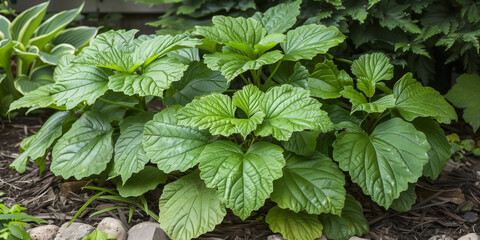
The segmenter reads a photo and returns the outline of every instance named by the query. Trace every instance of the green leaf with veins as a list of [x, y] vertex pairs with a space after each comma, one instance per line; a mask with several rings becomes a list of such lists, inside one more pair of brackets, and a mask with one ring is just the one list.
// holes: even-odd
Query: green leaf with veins
[[394, 199], [398, 198], [401, 192], [408, 188], [408, 183], [416, 182], [418, 178], [422, 175], [423, 166], [428, 163], [428, 153], [431, 148], [424, 134], [416, 129], [411, 123], [406, 122], [399, 118], [393, 118], [377, 125], [370, 135], [358, 127], [351, 126], [337, 136], [337, 138], [333, 145], [334, 149], [333, 154], [335, 161], [339, 162], [339, 166], [343, 171], [348, 171], [353, 182], [357, 183], [362, 189], [365, 194], [371, 196], [372, 199], [380, 205], [388, 209]]
[[340, 91], [346, 86], [353, 86], [353, 79], [343, 70], [339, 71], [333, 61], [329, 60], [326, 60], [322, 63], [318, 63], [310, 76], [308, 80], [308, 88], [310, 91], [312, 96], [317, 97], [324, 99], [330, 99], [337, 98], [341, 96]]
[[310, 60], [318, 54], [324, 54], [331, 48], [336, 46], [345, 40], [345, 36], [337, 29], [338, 28], [312, 24], [301, 26], [293, 30], [288, 31], [286, 37], [285, 42], [280, 43], [285, 55], [283, 59], [291, 61], [297, 61], [301, 59], [306, 59]]
[[476, 132], [480, 126], [480, 118], [477, 116], [480, 116], [480, 76], [472, 74], [463, 74], [455, 80], [457, 82], [449, 91], [445, 96], [453, 105], [459, 108], [465, 108], [463, 114], [463, 119], [472, 126], [473, 130]]
[[[248, 85], [235, 93], [232, 100], [226, 95], [215, 93], [196, 99], [187, 105], [179, 111], [179, 124], [184, 126], [195, 127], [201, 129], [208, 129], [214, 135], [218, 135], [229, 136], [235, 133], [240, 133], [245, 139], [248, 134], [256, 129], [258, 125], [262, 123], [265, 114], [260, 111], [260, 106], [264, 93], [253, 85]], [[243, 110], [247, 118], [235, 118], [236, 106]]]
[[201, 40], [191, 38], [185, 34], [173, 36], [167, 35], [161, 35], [143, 42], [136, 48], [132, 54], [132, 58], [133, 64], [129, 70], [131, 71], [135, 70], [139, 66], [143, 65], [144, 67], [148, 65], [156, 59], [161, 56], [168, 52], [179, 49], [193, 47], [201, 44]]
[[264, 27], [268, 33], [283, 33], [292, 27], [296, 23], [297, 17], [300, 13], [300, 7], [301, 1], [297, 0], [289, 3], [282, 3], [270, 8], [264, 13], [257, 12], [251, 17], [260, 22]]
[[280, 51], [276, 50], [275, 51], [269, 52], [262, 55], [256, 59], [252, 59], [244, 55], [237, 53], [233, 52], [216, 52], [212, 54], [207, 54], [204, 56], [205, 62], [209, 68], [213, 70], [222, 72], [222, 75], [226, 78], [228, 83], [236, 77], [241, 74], [249, 70], [256, 70], [265, 65], [272, 64], [280, 60], [283, 56]]
[[116, 182], [117, 189], [119, 193], [122, 197], [137, 197], [142, 195], [151, 190], [155, 190], [160, 183], [165, 183], [167, 179], [167, 175], [160, 170], [156, 167], [152, 166], [146, 166], [137, 173], [135, 173], [125, 181], [120, 181], [120, 180]]
[[112, 236], [105, 232], [101, 231], [97, 229], [96, 228], [93, 232], [86, 236], [81, 240], [105, 240], [116, 239], [116, 237]]
[[275, 206], [269, 210], [265, 220], [268, 224], [270, 228], [273, 232], [281, 233], [284, 238], [287, 239], [308, 240], [320, 238], [322, 235], [323, 227], [322, 223], [318, 220], [317, 216], [303, 213], [296, 213], [291, 211], [287, 209], [283, 209], [277, 206]]
[[154, 116], [153, 120], [146, 123], [144, 127], [143, 146], [152, 163], [156, 163], [161, 170], [167, 173], [174, 171], [185, 171], [190, 168], [195, 166], [198, 162], [198, 157], [203, 150], [206, 144], [212, 141], [213, 137], [206, 131], [201, 131], [197, 129], [178, 125], [177, 112], [180, 107], [176, 106], [172, 106], [163, 110]]
[[392, 202], [391, 208], [395, 210], [395, 211], [404, 212], [408, 212], [411, 208], [413, 204], [415, 204], [417, 197], [415, 191], [415, 183], [410, 183], [407, 190], [402, 192], [399, 197]]
[[386, 95], [372, 102], [368, 102], [364, 94], [354, 89], [353, 86], [345, 86], [344, 89], [340, 93], [344, 97], [348, 99], [352, 103], [352, 107], [351, 111], [352, 113], [358, 111], [364, 111], [368, 113], [380, 113], [385, 111], [386, 109], [395, 107], [395, 99], [393, 94]]
[[[296, 62], [284, 61], [281, 65], [277, 70], [273, 77], [276, 83], [272, 82], [267, 83], [264, 85], [270, 85], [274, 86], [278, 84], [289, 84], [295, 87], [301, 87], [307, 89], [307, 82], [309, 77], [309, 73], [307, 68], [303, 66], [300, 62]], [[271, 73], [274, 69], [274, 65], [270, 65]]]
[[354, 61], [351, 67], [352, 73], [356, 76], [357, 80], [357, 88], [365, 93], [366, 97], [372, 97], [375, 92], [375, 86], [377, 82], [384, 80], [389, 80], [393, 78], [393, 65], [390, 63], [388, 58], [382, 53], [375, 53], [371, 54], [363, 55], [360, 58]]
[[89, 46], [84, 48], [77, 59], [75, 59], [76, 62], [92, 64], [100, 67], [104, 67], [122, 72], [132, 72], [136, 69], [131, 69], [133, 66], [133, 60], [131, 55], [135, 48], [134, 37], [138, 30], [132, 30], [128, 31], [122, 30], [110, 30], [110, 31], [100, 34], [91, 41]]
[[[101, 96], [101, 100], [99, 99], [92, 105], [91, 110], [101, 112], [106, 116], [108, 116], [109, 122], [116, 121], [121, 122], [125, 115], [125, 114], [129, 108], [134, 108], [139, 102], [137, 98], [130, 96], [128, 96], [120, 92], [107, 91], [107, 93]], [[114, 102], [121, 105], [121, 106], [109, 103], [110, 102]]]
[[272, 88], [266, 92], [261, 105], [261, 110], [266, 114], [263, 123], [255, 130], [255, 134], [261, 136], [266, 136], [271, 135], [278, 140], [283, 141], [287, 141], [291, 136], [294, 131], [313, 130], [319, 130], [322, 132], [326, 132], [332, 129], [333, 125], [328, 117], [326, 112], [320, 109], [321, 105], [318, 101], [310, 97], [309, 91], [304, 89], [287, 85]]
[[10, 107], [8, 112], [21, 108], [28, 107], [36, 107], [45, 108], [55, 103], [54, 97], [56, 94], [54, 90], [54, 84], [50, 84], [48, 85], [42, 86], [32, 91], [27, 93], [19, 99], [11, 103]]
[[369, 232], [369, 225], [363, 213], [363, 209], [361, 204], [352, 197], [351, 195], [347, 194], [346, 196], [345, 203], [340, 216], [331, 214], [321, 214], [318, 219], [323, 223], [324, 227], [324, 232], [325, 236], [330, 239], [341, 240], [347, 240], [354, 236], [361, 236]]
[[428, 163], [424, 166], [423, 171], [423, 175], [435, 179], [439, 176], [451, 156], [451, 146], [447, 139], [443, 130], [436, 121], [429, 118], [418, 118], [412, 121], [416, 129], [424, 133], [432, 149], [428, 153], [429, 159]]
[[273, 181], [282, 176], [282, 168], [286, 164], [282, 153], [283, 149], [277, 145], [266, 142], [258, 142], [254, 144], [244, 153], [240, 147], [234, 143], [227, 141], [220, 140], [206, 146], [199, 158], [200, 177], [205, 181], [208, 188], [217, 188], [217, 193], [228, 208], [232, 209], [233, 213], [238, 216], [243, 220], [250, 216], [251, 212], [260, 208], [273, 190]]
[[407, 73], [399, 80], [394, 85], [393, 93], [396, 99], [395, 107], [399, 112], [402, 117], [409, 121], [411, 121], [418, 117], [431, 117], [435, 119], [439, 122], [448, 124], [453, 120], [457, 120], [457, 116], [454, 109], [444, 98], [439, 92], [430, 87], [423, 87], [421, 83], [416, 81], [413, 77], [411, 73]]
[[283, 170], [283, 176], [274, 182], [274, 190], [271, 195], [271, 199], [278, 204], [278, 206], [285, 209], [289, 209], [297, 213], [303, 211], [312, 214], [331, 213], [336, 215], [340, 215], [344, 204], [346, 192], [344, 187], [345, 183], [345, 179], [343, 173], [333, 161], [328, 157], [316, 151], [312, 156], [308, 157], [298, 156], [292, 153], [286, 154], [286, 164]]
[[317, 140], [316, 140], [320, 133], [319, 131], [301, 131], [299, 132], [293, 132], [292, 135], [288, 141], [282, 141], [282, 146], [288, 151], [293, 152], [299, 155], [306, 156], [311, 156], [314, 152], [317, 144]]
[[221, 223], [226, 213], [224, 205], [222, 204], [214, 190], [206, 187], [204, 183], [198, 176], [198, 170], [192, 173], [166, 185], [160, 198], [159, 203], [160, 212], [159, 217], [159, 222], [161, 222], [163, 228], [170, 238], [175, 239], [191, 239], [199, 236], [214, 229], [216, 225]]
[[59, 138], [62, 134], [62, 128], [63, 122], [72, 117], [72, 113], [68, 111], [62, 111], [54, 114], [47, 120], [38, 132], [34, 135], [28, 138], [28, 147], [24, 146], [23, 151], [10, 165], [10, 167], [14, 168], [20, 173], [24, 173], [29, 159], [35, 161], [40, 158], [45, 157], [54, 141]]
[[55, 76], [56, 82], [53, 89], [55, 93], [54, 99], [57, 103], [57, 105], [65, 105], [67, 109], [71, 109], [75, 107], [80, 103], [84, 101], [91, 106], [95, 102], [97, 98], [103, 95], [108, 89], [108, 77], [113, 74], [113, 71], [86, 64], [70, 64], [61, 72]]
[[77, 179], [81, 179], [96, 174], [98, 174], [105, 170], [112, 157], [113, 152], [112, 137], [113, 130], [107, 119], [100, 113], [88, 111], [81, 116], [72, 126], [57, 142], [54, 147], [52, 153], [52, 161], [50, 169], [55, 175], [60, 175], [66, 179], [73, 176]]
[[220, 72], [210, 70], [204, 63], [193, 61], [189, 65], [183, 76], [180, 81], [173, 82], [172, 87], [179, 91], [172, 95], [168, 96], [163, 99], [163, 103], [167, 105], [176, 105], [174, 104], [185, 105], [193, 101], [194, 97], [199, 96], [206, 95], [212, 92], [223, 93], [228, 87], [227, 80], [222, 76]]
[[164, 57], [154, 61], [147, 66], [146, 66], [141, 75], [133, 73], [121, 73], [109, 76], [108, 87], [115, 91], [120, 91], [128, 95], [133, 95], [137, 94], [140, 96], [154, 96], [163, 97], [163, 91], [169, 88], [172, 82], [180, 80], [188, 66], [181, 63], [178, 59], [168, 57]]
[[137, 115], [125, 118], [120, 124], [120, 135], [115, 143], [114, 154], [113, 171], [112, 175], [116, 176], [120, 175], [122, 180], [122, 184], [125, 184], [128, 179], [135, 173], [141, 171], [149, 160], [144, 150], [142, 143], [144, 128], [145, 123], [152, 119], [154, 113], [146, 112], [139, 112]]

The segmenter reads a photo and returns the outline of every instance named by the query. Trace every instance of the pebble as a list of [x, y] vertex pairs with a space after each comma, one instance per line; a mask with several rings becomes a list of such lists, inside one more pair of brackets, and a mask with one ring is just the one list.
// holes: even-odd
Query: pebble
[[472, 233], [465, 235], [459, 238], [458, 240], [479, 240], [480, 238], [477, 234], [473, 233]]
[[453, 238], [445, 235], [437, 235], [433, 236], [430, 238], [428, 239], [431, 240], [454, 240]]
[[128, 240], [140, 240], [138, 239], [147, 240], [170, 240], [166, 234], [161, 228], [159, 223], [151, 222], [142, 222], [132, 227], [128, 232]]
[[114, 218], [108, 217], [106, 217], [98, 224], [97, 229], [106, 233], [107, 233], [112, 236], [117, 238], [117, 240], [127, 240], [127, 231], [123, 224], [120, 220]]
[[68, 227], [68, 222], [62, 225], [59, 230], [57, 235], [54, 240], [81, 240], [86, 236], [92, 232], [94, 231], [94, 227], [91, 226], [87, 224], [79, 223], [73, 223], [69, 226]]
[[267, 237], [267, 240], [284, 240], [284, 239], [281, 234], [274, 234], [276, 235], [271, 235]]
[[367, 239], [361, 238], [356, 236], [352, 237], [348, 240], [369, 240]]
[[59, 230], [59, 227], [55, 225], [43, 225], [45, 226], [41, 226], [30, 229], [28, 232], [32, 240], [53, 240], [57, 234]]

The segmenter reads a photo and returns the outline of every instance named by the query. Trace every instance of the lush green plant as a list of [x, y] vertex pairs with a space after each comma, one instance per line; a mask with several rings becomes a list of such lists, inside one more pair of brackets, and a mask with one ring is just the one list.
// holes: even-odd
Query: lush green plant
[[[53, 144], [51, 171], [66, 178], [108, 177], [114, 180], [122, 197], [140, 195], [166, 181], [166, 173], [176, 178], [164, 186], [159, 205], [159, 222], [172, 239], [191, 239], [211, 230], [224, 219], [227, 207], [242, 219], [246, 219], [269, 198], [278, 205], [269, 210], [265, 220], [273, 231], [282, 233], [286, 239], [316, 239], [324, 233], [331, 239], [348, 239], [351, 235], [363, 235], [369, 229], [360, 205], [344, 188], [346, 181], [342, 170], [349, 173], [351, 180], [362, 188], [363, 192], [383, 207], [404, 210], [410, 207], [415, 182], [422, 175], [436, 178], [450, 155], [450, 146], [437, 122], [447, 123], [456, 118], [455, 111], [438, 92], [417, 82], [409, 72], [393, 84], [386, 81], [394, 78], [393, 66], [384, 54], [376, 53], [362, 56], [349, 67], [339, 70], [333, 57], [326, 52], [346, 39], [337, 28], [314, 24], [305, 25], [292, 29], [300, 12], [299, 2], [279, 5], [252, 18], [214, 17], [211, 27], [198, 26], [192, 36], [187, 34], [134, 37], [136, 31], [111, 31], [99, 35], [77, 56], [65, 56], [60, 61], [54, 73], [55, 84], [38, 88], [12, 104], [10, 110], [25, 107], [43, 107], [66, 108], [51, 117], [37, 134], [24, 140], [21, 145], [23, 153], [10, 165], [23, 173], [29, 158], [42, 166], [49, 149]], [[168, 107], [156, 114], [148, 111], [148, 101], [157, 96]], [[148, 162], [158, 165], [153, 168]]]
[[[408, 1], [400, 0], [303, 0], [298, 24], [308, 24], [315, 23], [337, 27], [350, 39], [337, 51], [337, 55], [350, 56], [368, 53], [372, 51], [383, 51], [392, 59], [394, 64], [404, 67], [406, 71], [412, 72], [425, 83], [436, 82], [438, 88], [448, 89], [452, 71], [474, 73], [479, 73], [480, 59], [479, 55], [480, 45], [479, 41], [480, 33], [480, 2], [469, 0], [412, 0]], [[134, 0], [138, 2], [152, 5], [174, 2], [173, 7], [157, 21], [148, 24], [154, 26], [161, 26], [160, 32], [182, 32], [193, 28], [197, 25], [207, 25], [211, 23], [212, 16], [217, 15], [241, 16], [248, 17], [283, 1], [272, 0], [268, 1], [251, 0], [237, 1], [228, 1], [206, 0], [197, 1], [185, 0], [170, 1], [160, 0]]]
[[116, 237], [114, 237], [105, 232], [101, 231], [97, 229], [95, 229], [92, 233], [86, 236], [83, 240], [101, 240], [116, 239]]
[[480, 120], [478, 116], [480, 116], [480, 76], [473, 74], [464, 74], [457, 78], [456, 83], [445, 96], [455, 106], [459, 108], [464, 108], [463, 113], [463, 119], [472, 126], [474, 132], [476, 132], [480, 126]]
[[3, 204], [0, 204], [0, 239], [11, 240], [27, 240], [31, 239], [27, 232], [24, 230], [23, 225], [29, 225], [28, 221], [29, 222], [34, 222], [38, 224], [47, 223], [45, 220], [36, 218], [22, 212], [24, 210], [26, 210], [26, 208], [19, 206], [21, 205], [15, 204], [9, 208]]
[[57, 64], [60, 57], [66, 54], [73, 54], [85, 45], [95, 36], [97, 29], [92, 27], [79, 27], [64, 29], [71, 21], [73, 21], [83, 8], [83, 4], [75, 9], [60, 12], [43, 21], [49, 2], [45, 2], [26, 10], [16, 17], [12, 22], [5, 16], [0, 16], [0, 67], [3, 71], [0, 75], [0, 117], [4, 115], [10, 103], [19, 98], [24, 94], [34, 90], [43, 85], [54, 83], [52, 77], [54, 66]]

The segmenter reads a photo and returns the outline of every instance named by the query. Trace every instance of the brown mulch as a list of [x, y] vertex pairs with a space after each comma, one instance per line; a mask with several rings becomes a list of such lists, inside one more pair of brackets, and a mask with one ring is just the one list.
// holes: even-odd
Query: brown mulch
[[[349, 186], [349, 190], [353, 193], [362, 204], [371, 230], [364, 238], [389, 240], [394, 239], [428, 239], [435, 235], [446, 235], [455, 239], [468, 233], [480, 233], [480, 158], [466, 154], [462, 160], [457, 162], [450, 160], [447, 166], [438, 179], [434, 181], [427, 178], [421, 178], [417, 185], [417, 202], [409, 212], [401, 213], [392, 210], [386, 211], [364, 196], [355, 185]], [[26, 173], [20, 175], [14, 170], [8, 168], [9, 164], [19, 155], [19, 145], [22, 139], [37, 132], [46, 118], [42, 116], [33, 117], [18, 117], [9, 121], [0, 121], [0, 197], [7, 206], [17, 203], [28, 208], [27, 213], [46, 220], [51, 224], [60, 225], [70, 220], [85, 202], [97, 192], [83, 191], [78, 187], [86, 184], [109, 188], [109, 183], [92, 181], [78, 182], [57, 177], [47, 170], [40, 177], [38, 168], [32, 164], [28, 164]], [[265, 239], [269, 235], [273, 234], [263, 220], [267, 212], [268, 206], [256, 211], [247, 221], [242, 221], [229, 212], [223, 222], [212, 232], [204, 235], [203, 238], [212, 237], [219, 239]], [[94, 225], [105, 217], [112, 217], [119, 218], [127, 226], [132, 226], [139, 222], [149, 220], [149, 216], [140, 211], [135, 211], [131, 222], [127, 222], [128, 210], [119, 210], [108, 212], [89, 218], [90, 214], [101, 209], [121, 205], [121, 203], [106, 200], [96, 199], [76, 220]], [[443, 126], [448, 133], [456, 132], [463, 138], [478, 138], [464, 123], [451, 126]], [[158, 207], [153, 199], [158, 199], [158, 192], [153, 192], [145, 197], [152, 200], [149, 204], [151, 210], [158, 212]]]

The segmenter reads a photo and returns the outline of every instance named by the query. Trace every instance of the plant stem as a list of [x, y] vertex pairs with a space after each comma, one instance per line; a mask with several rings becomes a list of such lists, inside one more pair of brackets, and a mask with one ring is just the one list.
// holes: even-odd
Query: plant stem
[[335, 103], [339, 106], [344, 108], [348, 110], [351, 110], [351, 107], [347, 104], [343, 102], [339, 101], [338, 101]]
[[13, 73], [11, 67], [6, 67], [5, 70], [7, 79], [7, 83], [9, 91], [10, 91], [13, 96], [15, 100], [21, 97], [19, 93], [15, 87], [15, 86], [14, 82], [15, 78], [13, 75]]
[[373, 130], [380, 121], [381, 120], [386, 116], [390, 114], [392, 110], [391, 109], [386, 112], [383, 112], [378, 116], [376, 120], [373, 124], [371, 129]]
[[280, 60], [277, 64], [274, 69], [271, 73], [267, 80], [265, 81], [267, 82], [272, 78], [279, 68], [279, 67], [281, 64], [283, 60]]
[[143, 109], [142, 111], [148, 111], [148, 107], [145, 101], [145, 98], [138, 95], [135, 95], [135, 96], [139, 102]]
[[246, 85], [249, 85], [251, 83], [242, 75], [244, 74], [240, 74], [240, 76]]
[[347, 64], [351, 64], [349, 65], [353, 64], [353, 61], [347, 60], [348, 59], [338, 58], [336, 57], [333, 59], [339, 62], [342, 62]]
[[130, 106], [115, 102], [102, 98], [99, 98], [97, 99], [107, 103], [130, 109], [140, 111], [144, 111], [144, 109], [142, 109], [134, 107], [130, 107]]

